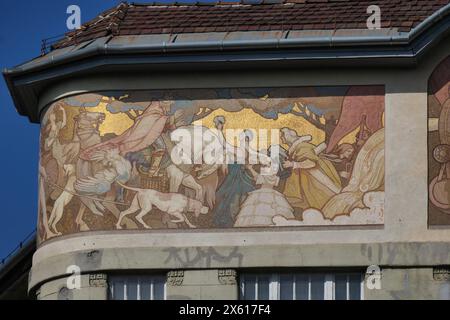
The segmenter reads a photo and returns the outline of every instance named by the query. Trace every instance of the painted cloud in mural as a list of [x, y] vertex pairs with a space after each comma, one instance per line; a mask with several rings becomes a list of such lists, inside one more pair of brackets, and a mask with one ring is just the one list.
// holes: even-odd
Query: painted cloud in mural
[[[39, 236], [41, 241], [62, 235], [84, 231], [107, 230], [193, 229], [270, 227], [292, 225], [322, 225], [383, 224], [384, 201], [384, 88], [379, 86], [321, 87], [151, 91], [107, 92], [80, 95], [62, 99], [48, 108], [42, 125], [39, 200], [40, 219]], [[212, 154], [224, 161], [208, 162], [207, 157]], [[185, 151], [190, 148], [190, 152], [187, 157]]]
[[385, 197], [384, 192], [377, 191], [379, 192], [369, 192], [364, 195], [363, 200], [364, 208], [355, 208], [347, 215], [340, 215], [331, 220], [324, 218], [323, 214], [320, 210], [312, 209], [305, 210], [303, 214], [303, 220], [289, 220], [280, 215], [273, 218], [274, 225], [279, 227], [284, 226], [322, 226], [345, 225], [378, 225], [384, 223], [384, 203]]

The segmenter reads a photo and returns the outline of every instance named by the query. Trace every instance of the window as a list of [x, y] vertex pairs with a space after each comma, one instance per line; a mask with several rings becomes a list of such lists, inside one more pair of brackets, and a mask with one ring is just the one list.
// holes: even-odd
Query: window
[[282, 273], [278, 274], [264, 273], [249, 273], [241, 275], [240, 280], [240, 294], [242, 300], [363, 300], [363, 274], [359, 273]]
[[165, 300], [166, 296], [166, 276], [109, 276], [109, 294], [110, 300]]

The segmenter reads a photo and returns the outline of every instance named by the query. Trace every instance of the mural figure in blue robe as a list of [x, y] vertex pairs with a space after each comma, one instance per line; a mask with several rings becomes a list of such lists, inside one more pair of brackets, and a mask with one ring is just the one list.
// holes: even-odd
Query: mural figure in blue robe
[[[229, 228], [234, 227], [234, 221], [240, 210], [240, 206], [247, 196], [248, 193], [254, 191], [256, 188], [251, 174], [246, 167], [246, 164], [242, 164], [237, 162], [228, 164], [228, 174], [216, 194], [216, 206], [212, 212], [214, 227]], [[250, 131], [245, 131], [245, 155], [246, 163], [248, 159], [249, 143], [252, 138], [252, 135]]]

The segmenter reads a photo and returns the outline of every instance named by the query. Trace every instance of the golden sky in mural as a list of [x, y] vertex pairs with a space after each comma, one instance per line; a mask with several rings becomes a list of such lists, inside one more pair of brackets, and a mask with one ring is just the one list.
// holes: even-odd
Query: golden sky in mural
[[134, 124], [133, 120], [130, 119], [126, 114], [122, 113], [113, 114], [107, 111], [107, 103], [101, 102], [98, 106], [94, 108], [89, 108], [94, 112], [100, 112], [105, 113], [106, 117], [104, 122], [100, 126], [100, 135], [104, 135], [107, 133], [113, 133], [117, 135], [121, 134]]
[[[238, 112], [227, 112], [222, 109], [218, 109], [206, 117], [194, 123], [195, 124], [200, 124], [200, 122], [207, 127], [214, 127], [213, 119], [217, 116], [224, 116], [226, 119], [225, 129], [256, 129], [254, 130], [264, 129], [268, 130], [275, 129], [280, 129], [287, 127], [295, 130], [300, 135], [311, 135], [313, 138], [312, 143], [317, 145], [325, 141], [325, 134], [323, 130], [319, 129], [303, 118], [292, 114], [280, 114], [278, 120], [268, 119], [263, 117], [250, 109], [244, 109]], [[356, 140], [356, 136], [359, 130], [359, 128], [342, 139], [341, 143], [354, 143]], [[270, 144], [270, 135], [269, 138], [268, 144]]]
[[[303, 118], [292, 114], [279, 114], [278, 120], [268, 119], [258, 114], [251, 109], [244, 109], [238, 112], [229, 112], [219, 108], [206, 117], [193, 123], [196, 125], [202, 124], [207, 127], [214, 127], [213, 119], [217, 116], [224, 116], [226, 119], [225, 129], [253, 129], [255, 130], [264, 129], [268, 130], [279, 129], [286, 127], [293, 129], [300, 135], [311, 135], [313, 138], [312, 143], [317, 145], [325, 141], [325, 134], [323, 130], [319, 129]], [[100, 133], [102, 136], [109, 133], [120, 135], [135, 123], [124, 113], [113, 114], [108, 111], [106, 102], [100, 102], [98, 106], [87, 108], [90, 112], [99, 112], [105, 114], [105, 120], [100, 126]], [[73, 131], [73, 122], [69, 121], [67, 126], [62, 134], [64, 139], [71, 139]], [[344, 138], [340, 143], [354, 143], [359, 129], [358, 128]], [[66, 108], [67, 115], [69, 119], [79, 113], [78, 108]], [[269, 132], [268, 143], [270, 145], [270, 134]], [[322, 124], [325, 120], [321, 119]]]
[[323, 131], [317, 128], [301, 117], [295, 116], [291, 114], [281, 114], [277, 120], [269, 119], [263, 117], [250, 109], [244, 109], [238, 112], [228, 112], [221, 109], [216, 110], [208, 116], [194, 123], [198, 125], [200, 122], [207, 127], [214, 127], [213, 119], [217, 116], [223, 116], [226, 118], [225, 129], [253, 129], [255, 130], [264, 129], [268, 130], [279, 129], [286, 127], [292, 128], [296, 130], [298, 134], [304, 135], [309, 134], [313, 136], [313, 143], [320, 143], [324, 141], [325, 135]]

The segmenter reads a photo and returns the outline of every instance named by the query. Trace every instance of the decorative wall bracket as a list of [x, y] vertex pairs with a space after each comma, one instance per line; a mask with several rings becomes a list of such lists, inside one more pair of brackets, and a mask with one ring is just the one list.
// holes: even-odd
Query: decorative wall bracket
[[436, 281], [450, 281], [450, 266], [445, 266], [447, 267], [439, 267], [433, 268], [433, 279]]
[[171, 286], [180, 286], [183, 284], [184, 278], [184, 271], [169, 271], [167, 275], [167, 284]]
[[236, 270], [226, 269], [224, 270], [218, 270], [218, 279], [220, 284], [225, 285], [235, 285], [237, 282], [237, 274]]
[[89, 283], [90, 287], [106, 287], [107, 285], [107, 275], [105, 274], [90, 274], [89, 277]]

